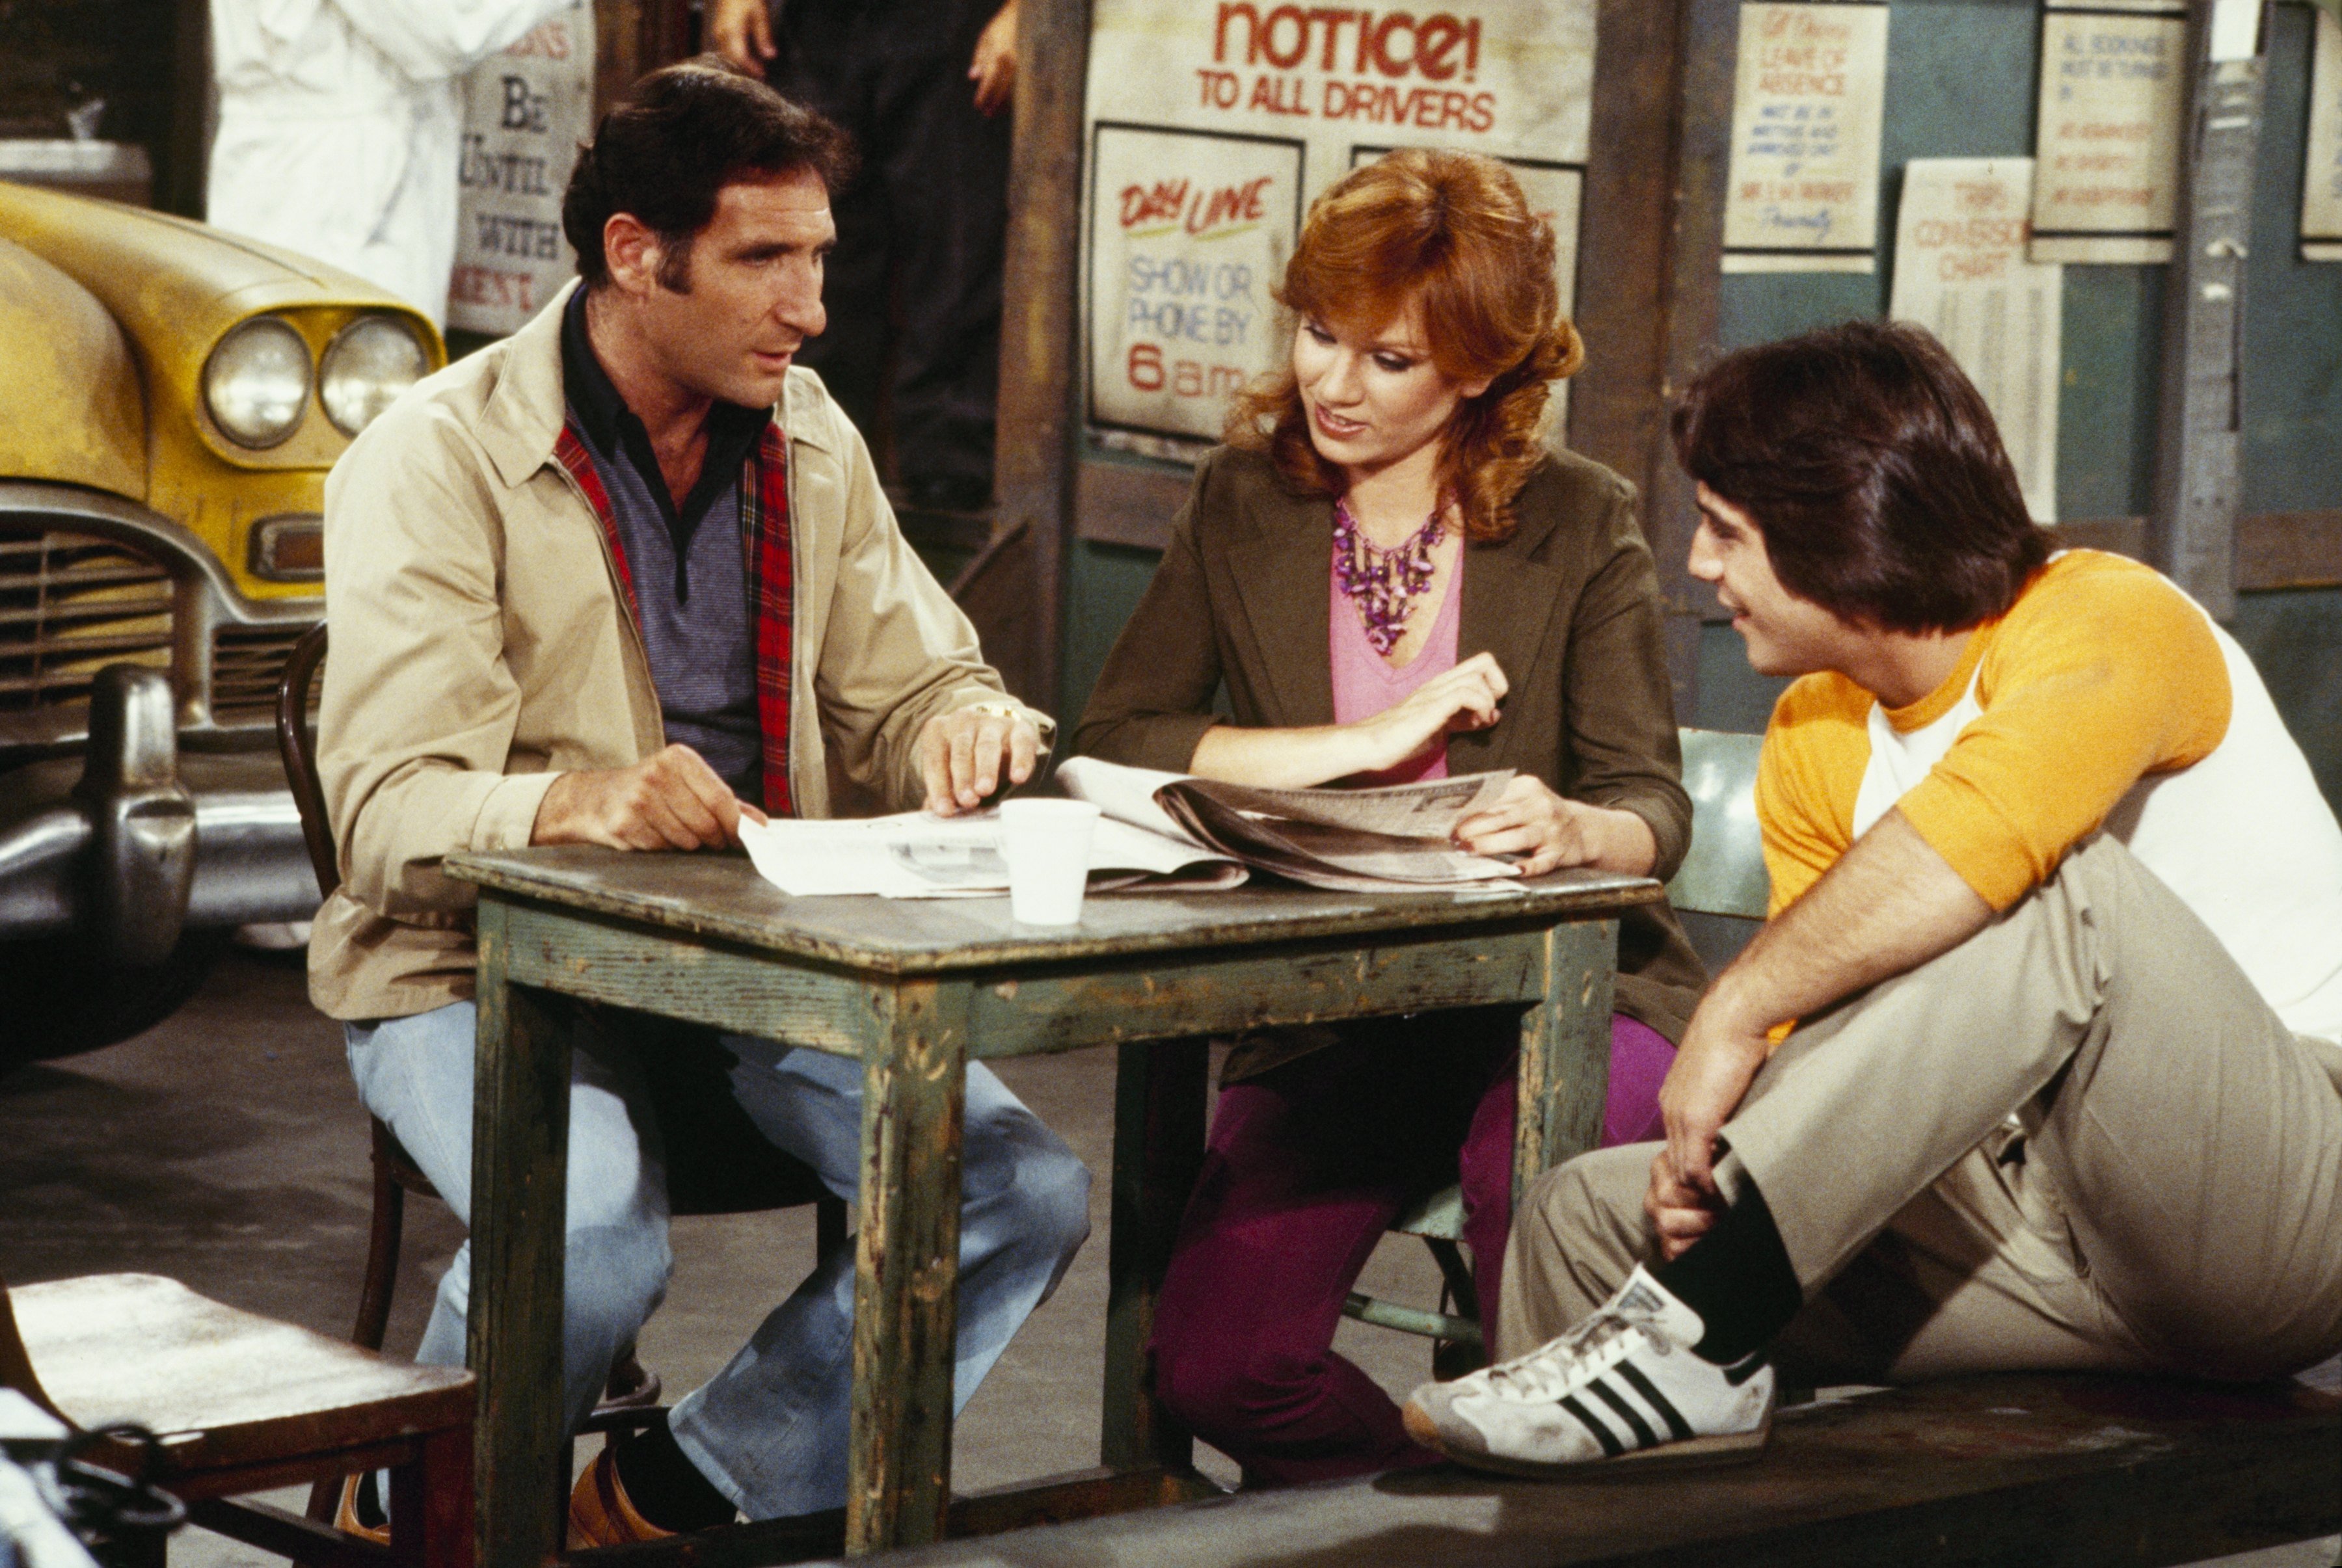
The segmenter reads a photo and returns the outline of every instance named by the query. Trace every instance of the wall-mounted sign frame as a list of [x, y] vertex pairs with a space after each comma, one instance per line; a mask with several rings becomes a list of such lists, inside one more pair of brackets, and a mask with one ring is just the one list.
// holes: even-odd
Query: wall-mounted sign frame
[[1101, 121], [1092, 125], [1088, 289], [1089, 419], [1097, 427], [1192, 440], [1216, 440], [1229, 399], [1246, 383], [1281, 365], [1286, 351], [1270, 292], [1281, 279], [1301, 223], [1306, 146], [1295, 139]]
[[1726, 273], [1870, 272], [1875, 270], [1889, 6], [1881, 0], [1762, 2], [1741, 5], [1722, 265]]

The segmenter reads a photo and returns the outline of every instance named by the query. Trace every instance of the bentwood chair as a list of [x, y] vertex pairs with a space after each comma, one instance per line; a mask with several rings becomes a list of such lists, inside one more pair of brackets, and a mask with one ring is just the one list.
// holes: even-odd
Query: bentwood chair
[[[727, 1088], [728, 1056], [705, 1032], [646, 1017], [639, 1025], [646, 1045], [638, 1059], [665, 1140], [671, 1212], [678, 1215], [736, 1213], [815, 1204], [818, 1251], [823, 1258], [847, 1243], [846, 1207], [807, 1167], [762, 1137]], [[277, 741], [321, 894], [329, 896], [340, 883], [336, 848], [316, 765], [310, 708], [327, 647], [327, 626], [321, 622], [295, 643], [279, 680], [276, 712]], [[409, 1193], [436, 1201], [438, 1194], [385, 1124], [372, 1119], [372, 1215], [366, 1266], [352, 1342], [378, 1351], [386, 1333], [400, 1253], [405, 1197]], [[616, 1357], [605, 1399], [587, 1430], [621, 1431], [655, 1417], [661, 1388], [659, 1378], [641, 1367], [630, 1344]], [[322, 1483], [311, 1496], [310, 1518], [323, 1520], [332, 1513], [333, 1488]]]
[[[1753, 795], [1762, 736], [1686, 728], [1680, 730], [1684, 784], [1693, 806], [1692, 834], [1685, 860], [1667, 887], [1669, 902], [1684, 921], [1691, 943], [1712, 972], [1730, 961], [1765, 917], [1768, 889]], [[1424, 1239], [1442, 1273], [1446, 1303], [1436, 1312], [1351, 1293], [1344, 1307], [1346, 1316], [1436, 1340], [1435, 1366], [1443, 1376], [1465, 1373], [1485, 1361], [1481, 1315], [1470, 1269], [1460, 1250], [1463, 1215], [1461, 1190], [1451, 1185], [1427, 1198], [1396, 1220], [1391, 1230]]]
[[[0, 1386], [11, 1387], [79, 1431], [133, 1422], [155, 1434], [148, 1481], [188, 1504], [191, 1520], [205, 1528], [316, 1568], [472, 1568], [474, 1377], [461, 1369], [405, 1365], [362, 1348], [214, 1302], [167, 1278], [118, 1273], [0, 1289]], [[325, 1486], [352, 1469], [390, 1467], [394, 1519], [386, 1549], [260, 1503], [231, 1497], [312, 1479]], [[89, 1457], [127, 1469], [101, 1445]]]

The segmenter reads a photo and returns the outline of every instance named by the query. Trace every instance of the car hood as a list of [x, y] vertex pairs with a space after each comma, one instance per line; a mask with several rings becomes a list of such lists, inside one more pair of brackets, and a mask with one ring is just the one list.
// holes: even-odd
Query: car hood
[[145, 415], [132, 353], [119, 325], [94, 295], [60, 269], [19, 245], [0, 238], [0, 337], [8, 371], [0, 377], [0, 478], [28, 478], [85, 485], [136, 500], [146, 492]]

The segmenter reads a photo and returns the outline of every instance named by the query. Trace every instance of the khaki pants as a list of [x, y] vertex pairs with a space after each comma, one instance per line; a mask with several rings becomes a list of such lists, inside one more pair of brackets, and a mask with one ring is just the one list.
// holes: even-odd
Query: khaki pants
[[[2342, 1350], [2342, 1048], [2290, 1034], [2194, 914], [2118, 844], [2103, 839], [2070, 857], [2057, 876], [1968, 943], [1818, 1017], [1782, 1044], [1726, 1127], [1719, 1184], [1755, 1181], [1773, 1213], [1807, 1304], [1774, 1348], [1786, 1371], [1823, 1383], [1898, 1380], [1990, 1369], [2157, 1370], [2239, 1379], [2289, 1373]], [[1596, 1152], [1550, 1173], [1531, 1187], [1516, 1218], [1499, 1309], [1498, 1353], [1516, 1356], [1560, 1333], [1608, 1298], [1634, 1265], [1657, 1258], [1642, 1204], [1654, 1144]]]

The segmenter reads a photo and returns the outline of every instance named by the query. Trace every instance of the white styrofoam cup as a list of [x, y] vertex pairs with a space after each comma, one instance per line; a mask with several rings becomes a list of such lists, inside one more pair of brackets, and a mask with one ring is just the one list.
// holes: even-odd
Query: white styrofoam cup
[[1012, 917], [1019, 923], [1040, 925], [1067, 925], [1078, 921], [1086, 886], [1091, 842], [1100, 813], [1098, 806], [1086, 802], [1050, 798], [1010, 800], [999, 806], [1003, 850], [1009, 869]]

